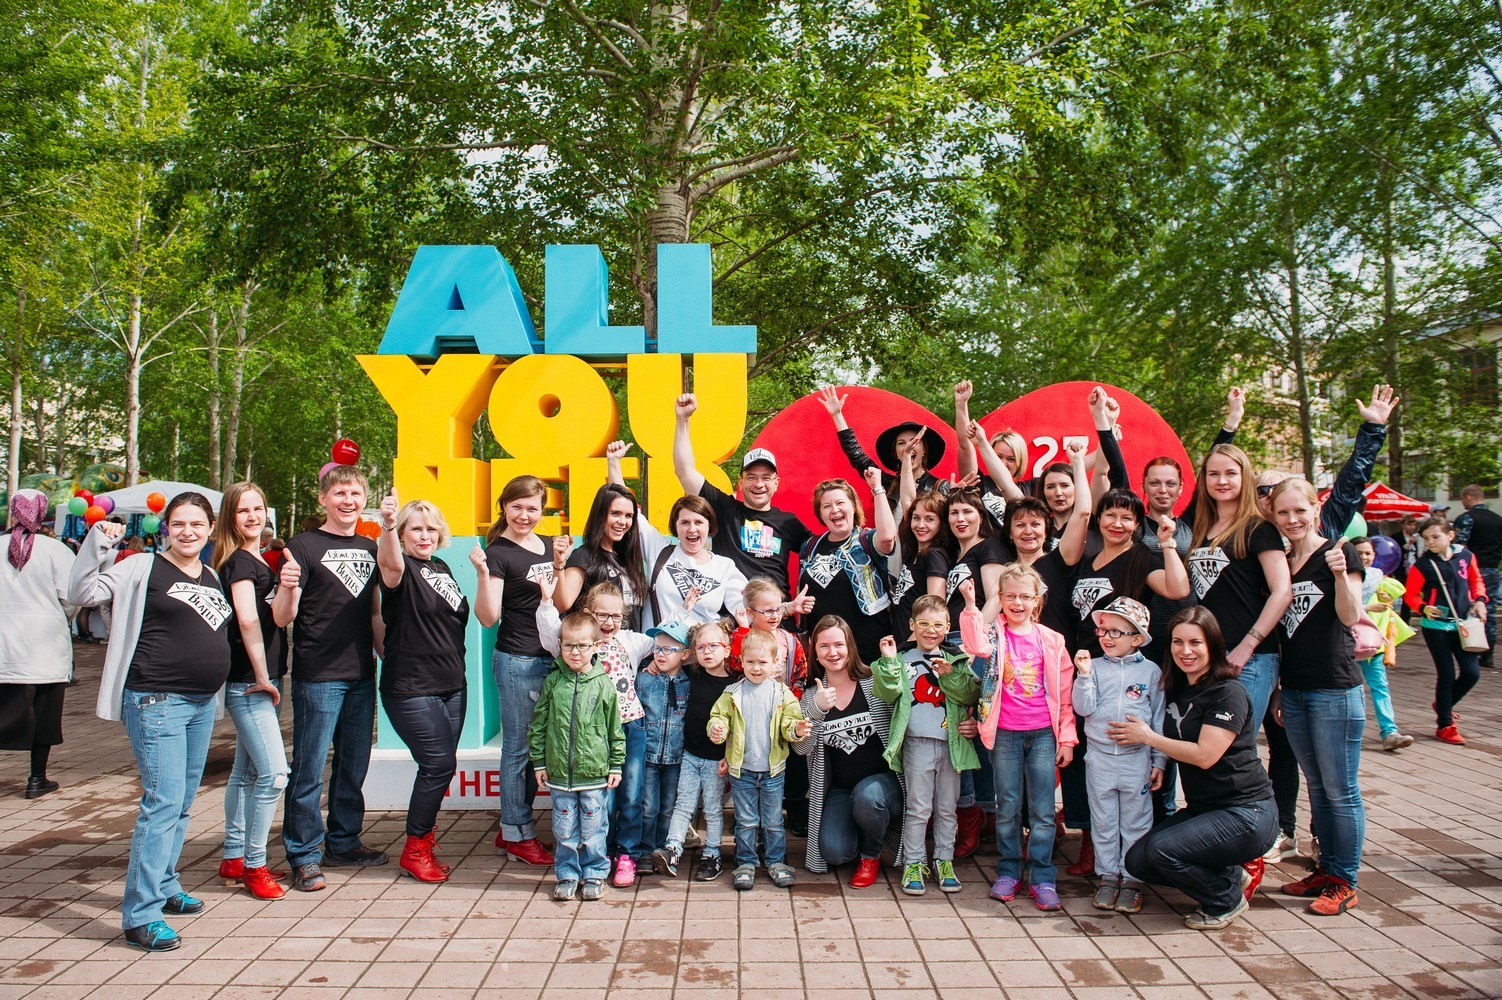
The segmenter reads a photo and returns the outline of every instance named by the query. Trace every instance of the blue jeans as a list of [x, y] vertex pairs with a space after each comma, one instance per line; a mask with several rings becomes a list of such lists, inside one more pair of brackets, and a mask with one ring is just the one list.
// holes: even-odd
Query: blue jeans
[[996, 730], [992, 757], [997, 793], [996, 831], [998, 851], [997, 874], [1021, 879], [1023, 872], [1021, 833], [1025, 800], [1030, 830], [1026, 860], [1030, 883], [1034, 885], [1056, 883], [1056, 871], [1052, 858], [1055, 835], [1055, 768], [1057, 745], [1052, 728], [1026, 731]]
[[553, 661], [551, 657], [513, 655], [496, 650], [493, 655], [492, 672], [498, 689], [502, 744], [499, 775], [501, 833], [505, 840], [514, 842], [534, 839], [536, 835], [532, 806], [537, 793], [535, 774], [530, 762], [528, 731], [541, 688]]
[[1394, 705], [1391, 697], [1383, 652], [1372, 657], [1359, 661], [1367, 688], [1370, 694], [1380, 734], [1384, 738], [1399, 731], [1396, 723]]
[[[266, 866], [268, 840], [278, 801], [288, 784], [289, 769], [279, 721], [279, 703], [274, 706], [270, 695], [260, 691], [248, 693], [252, 683], [229, 683], [226, 688], [226, 710], [234, 724], [237, 733], [235, 758], [225, 789], [225, 827], [223, 855], [226, 859], [243, 858], [247, 869]], [[281, 680], [275, 680], [278, 691], [282, 689]]]
[[642, 855], [646, 742], [645, 718], [623, 723], [625, 738], [625, 758], [618, 787], [607, 792], [607, 811], [610, 818], [608, 840], [608, 847], [611, 857], [625, 855], [634, 859]]
[[786, 862], [786, 841], [782, 809], [784, 774], [780, 772], [774, 776], [767, 772], [743, 770], [740, 777], [731, 776], [730, 782], [735, 814], [736, 865], [754, 867], [758, 864], [757, 835], [760, 831], [767, 866]]
[[1348, 689], [1282, 690], [1283, 723], [1307, 783], [1313, 820], [1320, 847], [1320, 864], [1326, 872], [1356, 886], [1365, 833], [1365, 814], [1358, 778], [1365, 713], [1363, 689], [1357, 687]]
[[639, 856], [649, 856], [652, 851], [665, 845], [676, 801], [681, 767], [680, 763], [664, 764], [644, 763], [643, 833], [639, 846]]
[[[293, 756], [285, 810], [283, 835], [287, 858], [291, 866], [321, 862], [325, 850], [343, 854], [359, 846], [365, 810], [362, 787], [369, 767], [376, 699], [374, 678], [358, 681], [293, 682]], [[328, 793], [327, 832], [320, 808], [324, 765], [331, 746], [334, 754]]]
[[122, 904], [122, 929], [138, 928], [163, 918], [163, 903], [183, 890], [176, 868], [189, 826], [189, 812], [201, 781], [215, 721], [215, 700], [212, 696], [196, 698], [175, 694], [139, 692], [126, 688], [122, 695], [123, 723], [139, 769], [142, 789], [138, 816], [133, 830]]
[[1240, 672], [1238, 679], [1247, 692], [1252, 702], [1253, 736], [1254, 741], [1263, 718], [1267, 711], [1273, 691], [1277, 688], [1280, 663], [1279, 654], [1254, 653]]
[[720, 853], [723, 837], [723, 800], [724, 780], [718, 773], [719, 761], [703, 759], [685, 751], [680, 765], [677, 792], [665, 844], [681, 848], [695, 812], [702, 803], [706, 826], [704, 842], [706, 853]]
[[1133, 878], [1147, 883], [1175, 887], [1198, 902], [1207, 915], [1223, 915], [1234, 909], [1242, 900], [1240, 884], [1242, 862], [1259, 857], [1271, 847], [1278, 834], [1277, 808], [1271, 797], [1250, 804], [1198, 812], [1191, 806], [1174, 814], [1133, 845], [1126, 855], [1126, 870]]
[[406, 821], [406, 834], [410, 837], [424, 837], [436, 828], [437, 816], [457, 768], [457, 747], [463, 726], [466, 701], [466, 689], [444, 695], [427, 695], [407, 697], [387, 697], [383, 699], [387, 715], [394, 729], [408, 749], [417, 765]]
[[819, 852], [830, 868], [853, 861], [880, 858], [884, 840], [894, 820], [902, 816], [904, 807], [901, 787], [895, 775], [885, 772], [864, 777], [851, 790], [830, 788], [826, 791], [818, 835]]
[[552, 807], [552, 825], [555, 838], [555, 874], [558, 881], [603, 880], [609, 875], [609, 859], [606, 853], [607, 821], [607, 790], [602, 788], [582, 791], [565, 791], [554, 788], [549, 791]]

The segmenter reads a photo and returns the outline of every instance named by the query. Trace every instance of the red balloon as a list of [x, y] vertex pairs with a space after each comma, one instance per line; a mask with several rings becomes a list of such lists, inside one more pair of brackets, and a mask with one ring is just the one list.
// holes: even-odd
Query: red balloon
[[360, 448], [352, 439], [342, 438], [335, 442], [331, 449], [331, 456], [334, 462], [347, 466], [355, 464], [360, 456]]
[[381, 533], [381, 527], [379, 523], [374, 521], [368, 520], [361, 518], [358, 523], [355, 530], [358, 535], [374, 540], [379, 540]]
[[159, 492], [153, 492], [146, 498], [146, 506], [151, 512], [159, 514], [165, 507], [167, 502], [165, 496]]
[[97, 505], [90, 505], [85, 512], [84, 517], [87, 524], [91, 526], [107, 517], [106, 511], [101, 507]]
[[92, 505], [95, 499], [94, 494], [88, 490], [83, 488], [79, 488], [74, 492], [74, 496], [78, 497], [84, 500], [87, 505]]

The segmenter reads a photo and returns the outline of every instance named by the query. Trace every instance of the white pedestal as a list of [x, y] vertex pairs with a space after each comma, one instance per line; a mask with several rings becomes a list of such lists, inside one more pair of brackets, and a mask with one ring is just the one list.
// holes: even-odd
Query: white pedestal
[[[443, 804], [444, 809], [480, 809], [499, 811], [498, 770], [500, 747], [485, 747], [458, 750], [458, 769]], [[363, 787], [366, 809], [371, 810], [403, 810], [407, 809], [417, 766], [406, 749], [373, 749], [369, 771]], [[542, 790], [537, 799], [546, 805], [546, 792]]]

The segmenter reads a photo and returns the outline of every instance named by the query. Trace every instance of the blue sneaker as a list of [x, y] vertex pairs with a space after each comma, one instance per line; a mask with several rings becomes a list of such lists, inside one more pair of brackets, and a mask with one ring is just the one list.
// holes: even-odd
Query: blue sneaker
[[935, 864], [936, 870], [936, 878], [941, 891], [947, 893], [955, 893], [962, 890], [962, 885], [954, 871], [952, 861], [948, 860], [936, 860]]
[[159, 920], [144, 926], [125, 930], [124, 935], [128, 944], [149, 952], [161, 952], [180, 948], [181, 940], [178, 934], [164, 921]]
[[926, 892], [925, 883], [925, 877], [930, 874], [929, 868], [920, 862], [914, 862], [906, 865], [902, 879], [902, 891], [909, 895], [922, 895]]
[[203, 900], [193, 897], [184, 892], [182, 892], [166, 900], [162, 907], [165, 911], [176, 914], [195, 914], [202, 911], [205, 905]]

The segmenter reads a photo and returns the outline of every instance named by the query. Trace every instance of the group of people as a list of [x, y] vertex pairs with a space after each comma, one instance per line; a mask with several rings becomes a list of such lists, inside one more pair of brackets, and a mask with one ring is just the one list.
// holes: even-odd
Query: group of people
[[[292, 889], [324, 889], [324, 865], [379, 866], [388, 856], [360, 840], [376, 698], [417, 764], [399, 867], [422, 882], [448, 879], [435, 837], [439, 807], [454, 775], [466, 701], [465, 632], [470, 616], [498, 630], [492, 661], [501, 711], [499, 852], [555, 870], [555, 899], [592, 899], [635, 882], [644, 867], [671, 878], [698, 845], [697, 880], [722, 876], [723, 794], [728, 779], [735, 819], [732, 885], [749, 891], [760, 867], [779, 888], [794, 884], [785, 834], [805, 834], [808, 871], [852, 865], [851, 887], [874, 885], [886, 850], [900, 867], [902, 892], [962, 891], [953, 862], [993, 835], [999, 857], [989, 895], [1010, 902], [1024, 885], [1037, 908], [1057, 910], [1055, 788], [1062, 786], [1064, 824], [1084, 832], [1075, 874], [1097, 875], [1096, 908], [1138, 912], [1145, 882], [1178, 887], [1200, 904], [1188, 926], [1211, 930], [1235, 920], [1292, 835], [1300, 772], [1308, 783], [1318, 855], [1313, 873], [1282, 888], [1328, 916], [1356, 906], [1364, 820], [1358, 774], [1368, 685], [1388, 750], [1412, 743], [1394, 728], [1382, 657], [1356, 638], [1379, 581], [1368, 580], [1369, 550], [1344, 540], [1397, 400], [1384, 385], [1364, 404], [1354, 450], [1324, 503], [1304, 478], [1254, 469], [1234, 441], [1244, 402], [1238, 389], [1182, 514], [1183, 469], [1167, 456], [1146, 463], [1142, 497], [1130, 490], [1115, 402], [1098, 387], [1084, 401], [1098, 435], [1093, 479], [1082, 442], [1031, 478], [1024, 437], [1008, 429], [989, 436], [968, 417], [969, 383], [955, 386], [959, 476], [935, 477], [944, 438], [917, 422], [888, 428], [870, 459], [845, 423], [837, 391], [821, 394], [848, 458], [874, 496], [870, 526], [855, 486], [836, 476], [814, 488], [817, 531], [775, 505], [779, 459], [765, 448], [744, 455], [736, 496], [699, 473], [690, 438], [695, 396], [678, 397], [673, 462], [685, 493], [671, 508], [669, 538], [651, 525], [619, 473], [625, 443], [608, 447], [609, 481], [596, 494], [580, 540], [540, 535], [547, 486], [529, 475], [506, 483], [488, 537], [468, 554], [478, 583], [468, 596], [439, 552], [451, 541], [442, 513], [427, 501], [383, 498], [379, 542], [355, 534], [369, 485], [354, 467], [332, 466], [319, 481], [323, 523], [288, 540], [274, 571], [261, 550], [267, 498], [250, 482], [231, 485], [218, 512], [198, 493], [174, 496], [161, 516], [167, 547], [152, 558], [114, 561], [122, 525], [95, 524], [74, 561], [43, 545], [24, 492], [13, 499], [5, 574], [34, 573], [37, 635], [57, 607], [109, 605], [113, 627], [96, 711], [125, 724], [144, 786], [127, 872], [122, 924], [129, 942], [151, 951], [179, 946], [166, 915], [200, 911], [175, 871], [217, 713], [227, 708], [237, 732], [220, 876], [265, 900], [285, 893], [266, 856], [278, 798]], [[1405, 592], [1440, 667], [1435, 708], [1443, 741], [1475, 660], [1456, 636], [1465, 616], [1490, 618], [1476, 563], [1445, 525], [1429, 525]], [[22, 733], [33, 755], [54, 742], [48, 691], [0, 697], [0, 734]], [[531, 807], [544, 786], [551, 801], [553, 848], [540, 840]], [[292, 756], [284, 749], [278, 714], [291, 662]], [[1255, 740], [1265, 726], [1272, 755], [1265, 770]]]

